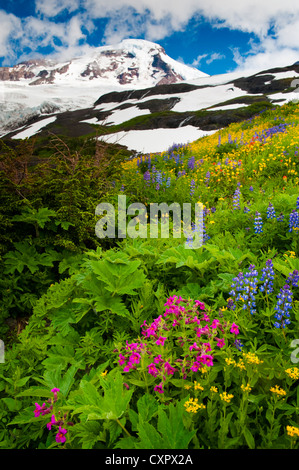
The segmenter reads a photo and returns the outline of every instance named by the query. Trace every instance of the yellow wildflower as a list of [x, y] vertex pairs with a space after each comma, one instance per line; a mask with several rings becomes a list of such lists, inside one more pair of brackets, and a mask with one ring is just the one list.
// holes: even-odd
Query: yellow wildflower
[[197, 390], [204, 390], [204, 389], [200, 384], [200, 382], [199, 384], [196, 380], [194, 383], [194, 389]]
[[286, 427], [287, 433], [288, 435], [292, 437], [299, 437], [299, 428], [294, 426], [288, 426]]
[[243, 383], [241, 386], [241, 390], [244, 392], [248, 392], [252, 390], [252, 388], [251, 388], [249, 383], [245, 386]]
[[213, 386], [211, 386], [210, 389], [211, 392], [214, 393], [218, 393], [218, 391], [217, 387]]
[[246, 368], [246, 367], [243, 361], [242, 360], [238, 360], [240, 361], [234, 365], [237, 365], [235, 366], [242, 370], [245, 370]]
[[228, 392], [224, 392], [220, 394], [220, 396], [221, 400], [226, 401], [224, 402], [230, 403], [231, 399], [235, 396], [231, 394], [226, 393]]
[[196, 413], [199, 409], [203, 409], [207, 407], [205, 405], [201, 403], [201, 404], [198, 403], [198, 399], [196, 397], [195, 399], [191, 398], [185, 402], [184, 405], [188, 413]]
[[225, 358], [225, 363], [226, 361], [227, 365], [232, 365], [230, 364], [236, 365], [236, 364], [235, 360], [234, 360], [230, 358]]
[[243, 352], [243, 355], [245, 359], [248, 363], [255, 364], [259, 364], [264, 362], [258, 358], [254, 353], [249, 352], [247, 353]]
[[292, 368], [290, 368], [285, 370], [285, 371], [290, 378], [297, 380], [299, 377], [299, 369], [296, 367]]

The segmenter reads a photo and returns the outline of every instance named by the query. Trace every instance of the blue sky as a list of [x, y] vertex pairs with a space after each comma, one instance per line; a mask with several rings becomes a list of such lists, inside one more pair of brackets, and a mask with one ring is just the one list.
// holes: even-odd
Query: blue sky
[[289, 65], [299, 60], [299, 9], [298, 0], [213, 0], [42, 0], [0, 0], [0, 66], [11, 66], [21, 61], [37, 57], [51, 57], [63, 60], [88, 53], [93, 47], [118, 43], [123, 39], [132, 38], [146, 39], [160, 44], [171, 57], [212, 75], [236, 70], [241, 71], [261, 70], [276, 66]]

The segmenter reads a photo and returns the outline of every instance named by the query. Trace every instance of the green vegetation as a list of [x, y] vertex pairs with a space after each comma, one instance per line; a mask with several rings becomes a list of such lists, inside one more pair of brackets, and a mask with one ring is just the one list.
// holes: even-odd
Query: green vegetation
[[[299, 449], [298, 345], [299, 341], [299, 273], [298, 248], [299, 226], [298, 161], [299, 106], [293, 103], [265, 110], [265, 103], [254, 103], [258, 115], [228, 126], [187, 146], [174, 146], [161, 154], [142, 155], [135, 158], [122, 148], [109, 146], [90, 139], [64, 139], [52, 136], [51, 141], [37, 139], [11, 144], [2, 142], [0, 153], [0, 219], [1, 241], [0, 296], [0, 335], [5, 345], [5, 356], [0, 364], [0, 448], [13, 449], [230, 449]], [[143, 202], [150, 216], [150, 203], [202, 203], [204, 207], [204, 244], [197, 249], [185, 245], [185, 238], [173, 238], [171, 215], [163, 213], [157, 222], [159, 227], [169, 222], [170, 238], [97, 238], [95, 232], [97, 204], [109, 201], [116, 209], [119, 194], [126, 196], [126, 203]], [[132, 214], [128, 219], [135, 220], [137, 233], [141, 225]], [[135, 122], [145, 122], [149, 116], [140, 116]]]

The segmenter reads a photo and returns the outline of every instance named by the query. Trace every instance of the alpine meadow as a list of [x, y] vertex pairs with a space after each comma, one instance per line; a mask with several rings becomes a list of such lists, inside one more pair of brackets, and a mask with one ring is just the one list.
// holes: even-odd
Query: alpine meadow
[[[9, 145], [1, 140], [1, 335], [3, 346], [0, 378], [1, 448], [28, 449], [298, 449], [299, 369], [299, 263], [298, 259], [299, 205], [298, 189], [299, 105], [295, 101], [279, 106], [271, 106], [249, 118], [232, 124], [186, 145], [174, 145], [164, 152], [133, 156], [122, 147], [93, 139], [48, 137], [47, 152], [44, 156], [44, 138], [38, 136]], [[141, 203], [149, 210], [151, 203], [201, 203], [203, 207], [203, 245], [186, 249], [184, 238], [168, 237], [96, 237], [95, 228], [98, 219], [94, 209], [103, 201], [117, 207], [118, 195], [126, 195], [126, 204]], [[172, 214], [162, 212], [156, 221], [160, 232], [166, 222], [172, 227]]]

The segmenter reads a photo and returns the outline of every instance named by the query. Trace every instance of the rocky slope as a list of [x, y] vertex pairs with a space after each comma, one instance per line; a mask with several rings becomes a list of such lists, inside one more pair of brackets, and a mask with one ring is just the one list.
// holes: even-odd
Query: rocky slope
[[[151, 130], [175, 130], [176, 141], [181, 143], [191, 135], [194, 140], [206, 132], [213, 132], [231, 123], [249, 118], [266, 108], [283, 104], [287, 101], [299, 98], [298, 90], [293, 83], [299, 78], [299, 67], [298, 63], [286, 67], [264, 70], [251, 76], [240, 76], [236, 73], [226, 74], [211, 77], [177, 63], [170, 58], [166, 58], [162, 48], [152, 43], [135, 41], [124, 42], [116, 48], [110, 48], [97, 52], [97, 61], [91, 61], [90, 57], [78, 60], [75, 73], [74, 62], [63, 65], [53, 64], [46, 69], [46, 62], [31, 61], [26, 74], [34, 74], [29, 78], [21, 78], [17, 73], [15, 81], [6, 81], [6, 90], [12, 90], [16, 82], [20, 88], [14, 99], [18, 106], [18, 119], [13, 120], [17, 110], [12, 111], [12, 117], [2, 124], [2, 133], [6, 138], [23, 139], [37, 134], [46, 135], [49, 131], [55, 134], [72, 136], [96, 135], [103, 140], [116, 139], [121, 136], [123, 145], [138, 151], [145, 151], [145, 147], [136, 143], [148, 137]], [[102, 85], [106, 74], [111, 74], [109, 81], [116, 80], [118, 84]], [[100, 63], [99, 57], [109, 60], [109, 67], [104, 68]], [[14, 72], [25, 73], [21, 63]], [[138, 57], [139, 63], [138, 67], [133, 67]], [[42, 102], [39, 93], [43, 92]], [[12, 105], [13, 100], [6, 103]], [[36, 90], [34, 96], [31, 90]]]

